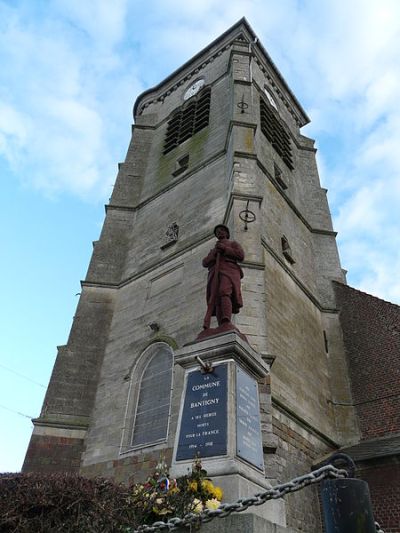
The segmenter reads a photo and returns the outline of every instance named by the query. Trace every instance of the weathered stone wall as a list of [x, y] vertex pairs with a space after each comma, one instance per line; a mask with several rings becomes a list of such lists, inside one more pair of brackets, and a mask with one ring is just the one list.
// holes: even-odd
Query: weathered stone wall
[[[262, 416], [268, 420], [268, 424], [263, 429], [263, 443], [266, 478], [270, 480], [273, 485], [287, 482], [296, 477], [309, 473], [323, 456], [329, 454], [336, 448], [335, 444], [314, 428], [305, 420], [300, 418], [296, 412], [288, 410], [285, 404], [275, 399], [271, 405], [271, 382], [274, 376], [269, 376], [264, 385], [260, 387], [261, 399], [265, 395], [269, 399], [269, 403], [261, 405]], [[322, 529], [322, 519], [318, 501], [319, 485], [304, 488], [296, 493], [285, 495], [287, 525], [297, 531], [305, 531], [309, 533], [320, 533]]]
[[[316, 462], [342, 444], [352, 441], [358, 434], [353, 411], [336, 409], [332, 404], [333, 391], [350, 401], [349, 382], [343, 352], [343, 346], [331, 279], [343, 280], [336, 244], [325, 191], [320, 187], [315, 158], [314, 142], [299, 134], [299, 125], [286, 103], [279, 82], [273, 74], [263, 72], [252, 62], [255, 84], [251, 91], [243, 84], [234, 89], [237, 102], [241, 94], [251, 105], [242, 113], [234, 109], [236, 123], [232, 133], [233, 155], [232, 190], [235, 195], [231, 211], [235, 233], [246, 248], [246, 261], [252, 262], [245, 268], [246, 278], [243, 282], [245, 305], [236, 322], [256, 348], [276, 357], [271, 372], [272, 411], [264, 415], [272, 419], [273, 435], [265, 429], [263, 436], [267, 476], [278, 482], [284, 482], [310, 471]], [[288, 168], [260, 130], [259, 101], [264, 85], [274, 95], [280, 116], [291, 131], [294, 170]], [[317, 488], [308, 488], [286, 498], [288, 525], [302, 531], [321, 532], [321, 518], [318, 506]], [[246, 198], [250, 200], [250, 207], [258, 219], [245, 232], [238, 216], [245, 207]], [[294, 263], [289, 263], [282, 253], [281, 236], [288, 238]], [[279, 167], [287, 187], [283, 189], [275, 179], [275, 163]], [[245, 64], [249, 57], [240, 59], [241, 72], [246, 73]]]
[[[284, 483], [296, 477], [309, 473], [319, 458], [333, 450], [332, 446], [322, 437], [316, 434], [316, 432], [299, 423], [295, 417], [290, 417], [279, 407], [274, 407], [273, 425], [274, 431], [280, 440], [275, 454], [266, 458], [266, 465], [269, 470], [276, 478], [279, 483]], [[309, 533], [321, 533], [322, 518], [318, 504], [318, 495], [319, 485], [307, 487], [298, 492], [290, 494], [285, 497], [286, 502], [287, 522], [288, 526], [300, 531], [305, 531]]]
[[266, 288], [267, 310], [266, 316], [268, 328], [267, 332], [269, 348], [268, 352], [276, 356], [272, 371], [272, 394], [310, 423], [332, 438], [334, 437], [334, 420], [327, 400], [329, 396], [329, 378], [327, 364], [327, 356], [324, 349], [320, 312], [316, 307], [304, 294], [291, 277], [287, 275], [271, 257], [266, 254]]
[[[23, 468], [24, 473], [34, 470], [49, 471], [76, 471], [83, 447], [83, 442], [93, 407], [105, 348], [114, 305], [114, 289], [93, 290], [87, 286], [82, 292], [67, 345], [59, 348], [52, 374], [39, 418], [33, 421], [35, 426]], [[76, 431], [80, 434], [80, 438], [75, 437]]]

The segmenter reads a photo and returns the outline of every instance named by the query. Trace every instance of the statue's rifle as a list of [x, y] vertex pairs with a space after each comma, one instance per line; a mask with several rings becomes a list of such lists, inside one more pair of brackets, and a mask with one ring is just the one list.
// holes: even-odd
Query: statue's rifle
[[214, 273], [210, 293], [210, 297], [208, 303], [207, 311], [204, 319], [203, 326], [204, 329], [208, 329], [210, 327], [210, 323], [217, 296], [219, 281], [219, 271], [220, 255], [220, 251], [217, 250], [216, 256], [216, 260], [214, 268]]

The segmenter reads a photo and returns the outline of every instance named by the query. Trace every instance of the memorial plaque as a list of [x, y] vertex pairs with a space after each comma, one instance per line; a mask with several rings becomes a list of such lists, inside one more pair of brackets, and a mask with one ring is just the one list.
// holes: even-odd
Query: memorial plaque
[[258, 390], [257, 381], [242, 370], [241, 368], [237, 367], [236, 372], [236, 423], [237, 455], [248, 462], [260, 469], [264, 468], [260, 417]]
[[203, 373], [199, 371], [193, 371], [188, 374], [178, 445], [176, 456], [176, 460], [193, 459], [198, 453], [202, 458], [207, 457], [223, 455], [227, 454], [227, 364], [215, 366], [212, 373]]

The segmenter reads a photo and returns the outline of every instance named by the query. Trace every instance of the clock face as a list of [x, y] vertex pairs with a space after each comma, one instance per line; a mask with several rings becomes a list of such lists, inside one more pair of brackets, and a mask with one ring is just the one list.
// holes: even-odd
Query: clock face
[[269, 90], [265, 87], [264, 86], [264, 91], [271, 105], [277, 110], [277, 106], [275, 101], [272, 95]]
[[186, 100], [197, 94], [201, 88], [205, 85], [205, 83], [204, 79], [200, 79], [191, 84], [189, 87], [184, 94], [184, 95], [183, 99]]

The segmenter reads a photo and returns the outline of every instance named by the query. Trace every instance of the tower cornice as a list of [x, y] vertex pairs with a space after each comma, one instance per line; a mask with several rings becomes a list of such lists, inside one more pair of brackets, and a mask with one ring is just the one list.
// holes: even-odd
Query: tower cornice
[[[233, 45], [235, 41], [243, 41], [251, 47], [251, 54], [262, 70], [266, 73], [279, 96], [295, 118], [300, 127], [306, 125], [310, 120], [296, 97], [291, 90], [280, 72], [245, 17], [243, 17], [225, 32], [158, 84], [140, 94], [136, 100], [133, 110], [134, 117], [140, 116], [144, 109], [157, 102], [163, 102], [166, 97], [190, 80], [195, 78], [200, 72], [205, 67]], [[273, 79], [274, 75], [278, 83], [287, 94], [291, 102], [283, 96], [282, 92]]]

